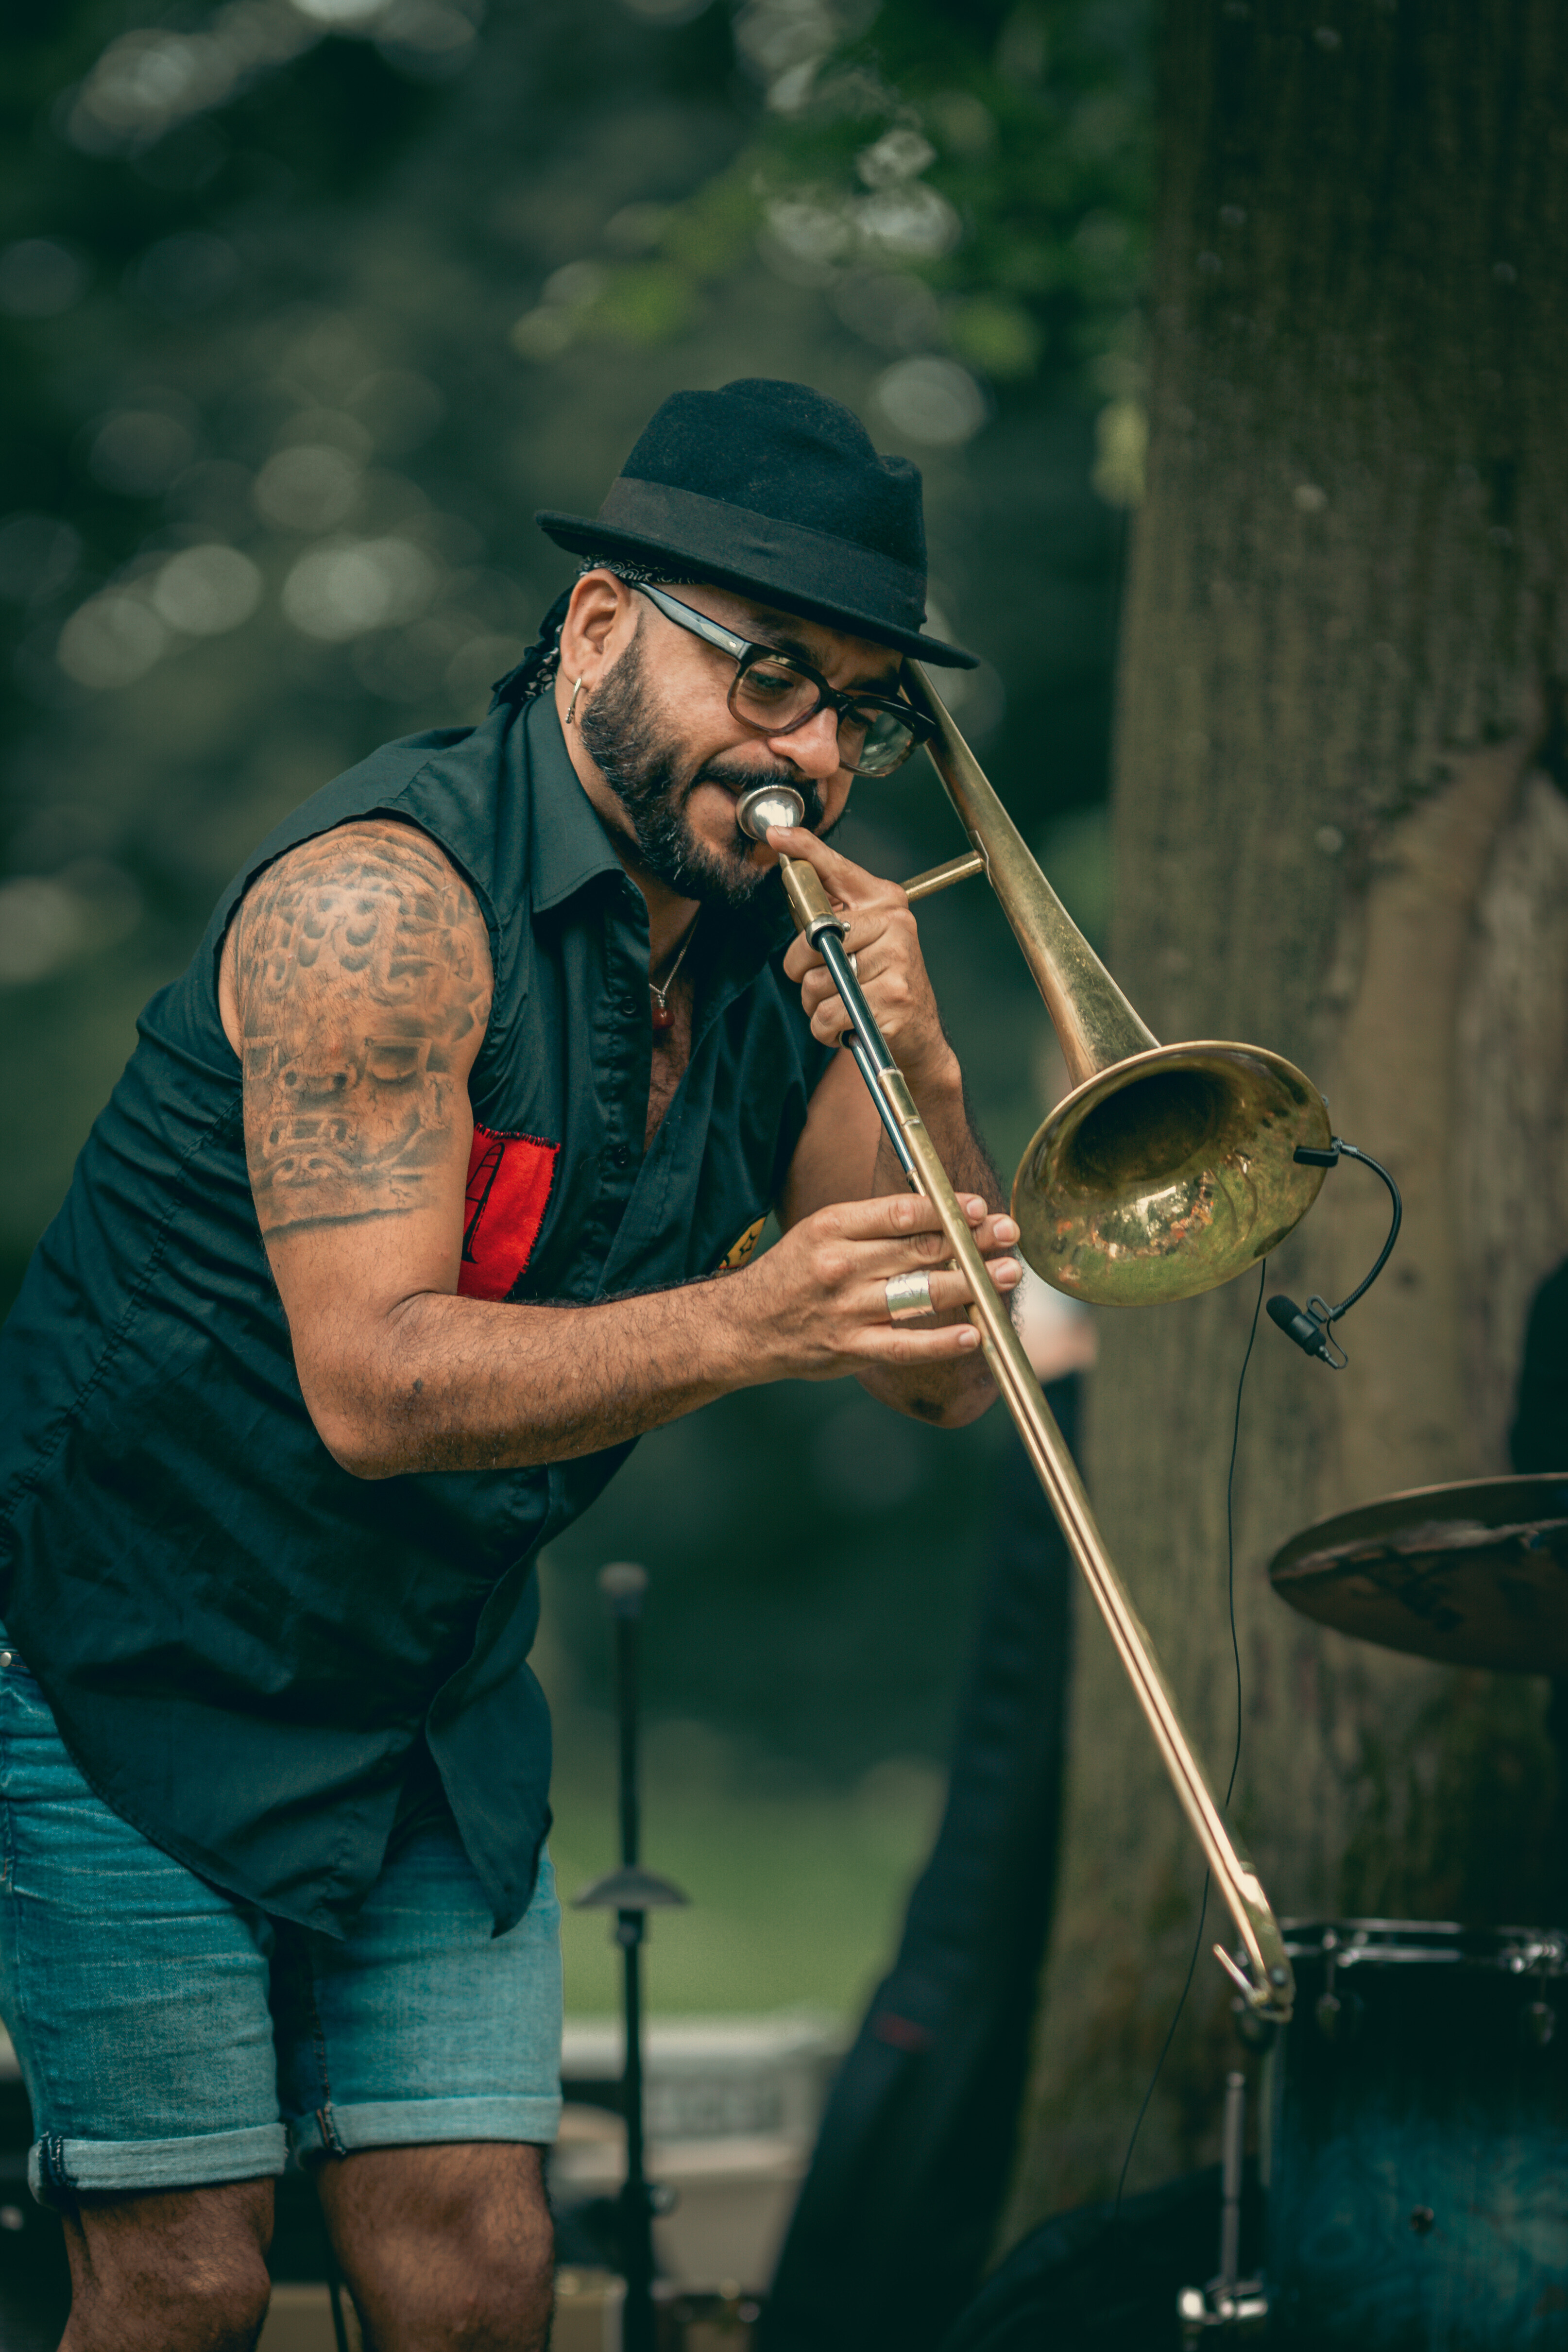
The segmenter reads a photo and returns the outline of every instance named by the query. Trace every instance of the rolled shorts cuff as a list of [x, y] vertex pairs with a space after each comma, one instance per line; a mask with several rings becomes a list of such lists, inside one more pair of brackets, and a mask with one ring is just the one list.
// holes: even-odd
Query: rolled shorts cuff
[[510, 2096], [406, 2100], [327, 2106], [292, 2123], [289, 2135], [294, 2153], [301, 2162], [324, 2156], [342, 2156], [366, 2148], [426, 2144], [495, 2141], [553, 2144], [558, 2135], [563, 2104], [559, 2095], [514, 2095]]
[[28, 2159], [28, 2183], [37, 2202], [68, 2211], [79, 2193], [92, 2191], [138, 2192], [198, 2187], [281, 2175], [287, 2161], [287, 2137], [281, 2123], [273, 2123], [219, 2133], [154, 2140], [100, 2141], [46, 2133], [33, 2144]]

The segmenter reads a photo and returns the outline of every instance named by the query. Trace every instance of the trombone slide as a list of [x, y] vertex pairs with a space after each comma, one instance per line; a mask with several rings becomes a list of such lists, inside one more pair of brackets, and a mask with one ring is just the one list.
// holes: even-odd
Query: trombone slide
[[1175, 1704], [1129, 1594], [1106, 1549], [1079, 1475], [1003, 1301], [992, 1282], [966, 1217], [905, 1081], [879, 1031], [842, 945], [842, 925], [813, 868], [781, 857], [782, 878], [797, 925], [823, 956], [851, 1022], [857, 1060], [906, 1174], [938, 1213], [953, 1263], [968, 1279], [973, 1303], [967, 1311], [980, 1336], [987, 1366], [1026, 1445], [1029, 1459], [1109, 1630], [1172, 1783], [1235, 1922], [1251, 1969], [1245, 1978], [1235, 1969], [1250, 2006], [1260, 2015], [1282, 2023], [1290, 2016], [1295, 1982], [1278, 1925], [1256, 1873], [1235, 1847], [1181, 1722]]

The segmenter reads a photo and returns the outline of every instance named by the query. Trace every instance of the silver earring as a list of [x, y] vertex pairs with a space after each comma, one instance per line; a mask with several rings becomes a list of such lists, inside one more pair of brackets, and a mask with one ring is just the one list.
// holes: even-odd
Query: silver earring
[[565, 724], [570, 725], [574, 723], [577, 702], [583, 681], [580, 677], [573, 682], [573, 689], [565, 719]]

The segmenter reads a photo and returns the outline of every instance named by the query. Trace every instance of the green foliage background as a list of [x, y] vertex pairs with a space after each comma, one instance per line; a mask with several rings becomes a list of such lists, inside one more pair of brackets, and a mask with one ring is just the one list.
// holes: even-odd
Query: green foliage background
[[[1145, 236], [1147, 94], [1142, 0], [226, 0], [222, 6], [64, 0], [7, 14], [0, 172], [0, 613], [4, 617], [0, 1033], [0, 1295], [9, 1297], [132, 1042], [137, 1007], [184, 962], [227, 876], [279, 814], [386, 736], [474, 719], [567, 573], [530, 520], [537, 505], [593, 509], [648, 412], [672, 388], [765, 373], [816, 383], [922, 463], [940, 624], [987, 657], [961, 712], [1021, 824], [1048, 849], [1086, 928], [1104, 928], [1110, 674], [1125, 507], [1138, 488], [1138, 292]], [[603, 1853], [604, 1646], [590, 1570], [616, 1553], [648, 1561], [655, 1806], [727, 1927], [671, 1927], [666, 1997], [683, 2006], [852, 1996], [929, 1829], [1003, 1427], [943, 1437], [887, 1414], [844, 1383], [746, 1394], [655, 1437], [549, 1565], [546, 1671], [559, 1702], [565, 1874]], [[945, 1011], [999, 1165], [1011, 1169], [1050, 1088], [1049, 1032], [994, 906], [960, 896], [934, 902], [924, 932]], [[844, 845], [879, 871], [911, 871], [952, 849], [952, 821], [928, 771], [859, 792]], [[608, 1998], [583, 1946], [581, 2000]]]

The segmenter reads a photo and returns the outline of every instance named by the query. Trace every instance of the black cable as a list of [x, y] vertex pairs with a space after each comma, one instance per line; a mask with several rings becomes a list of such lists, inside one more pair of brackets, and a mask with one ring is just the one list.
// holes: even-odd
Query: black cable
[[[1227, 1602], [1236, 1679], [1237, 1714], [1233, 1760], [1223, 1809], [1227, 1811], [1239, 1766], [1242, 1732], [1243, 1697], [1234, 1584], [1234, 1480], [1238, 1447], [1241, 1407], [1246, 1376], [1256, 1339], [1262, 1305], [1267, 1259], [1260, 1263], [1258, 1287], [1247, 1344], [1238, 1379], [1226, 1486], [1227, 1574]], [[1120, 2173], [1110, 2228], [1119, 2225], [1127, 2177], [1141, 2129], [1171, 2048], [1190, 1991], [1204, 1941], [1211, 1874], [1205, 1867], [1197, 1929], [1182, 1991], [1133, 2126]]]
[[1369, 1154], [1341, 1139], [1337, 1139], [1340, 1153], [1368, 1167], [1380, 1178], [1390, 1194], [1392, 1208], [1391, 1224], [1383, 1247], [1370, 1272], [1345, 1298], [1331, 1309], [1330, 1321], [1338, 1321], [1365, 1294], [1381, 1274], [1395, 1244], [1401, 1229], [1403, 1210], [1399, 1189], [1390, 1171]]
[[1399, 1189], [1390, 1171], [1368, 1153], [1335, 1136], [1326, 1149], [1302, 1146], [1295, 1149], [1295, 1162], [1327, 1169], [1337, 1165], [1342, 1157], [1353, 1160], [1373, 1171], [1391, 1195], [1391, 1223], [1382, 1249], [1369, 1273], [1344, 1299], [1332, 1306], [1318, 1295], [1310, 1296], [1304, 1310], [1282, 1294], [1268, 1301], [1270, 1318], [1290, 1340], [1305, 1353], [1342, 1371], [1350, 1360], [1341, 1342], [1333, 1336], [1333, 1327], [1364, 1296], [1384, 1270], [1400, 1233], [1403, 1211]]
[[1143, 2121], [1173, 2040], [1191, 1988], [1202, 1946], [1212, 1874], [1205, 1868], [1197, 1932], [1183, 1989], [1153, 2071], [1136, 2117], [1120, 2174], [1110, 2224], [1112, 2229], [1119, 2225], [1127, 2175]]
[[1227, 1601], [1235, 1672], [1237, 1717], [1233, 1761], [1223, 1810], [1228, 1811], [1239, 1764], [1242, 1736], [1243, 1694], [1235, 1600], [1234, 1482], [1238, 1448], [1241, 1409], [1245, 1381], [1258, 1332], [1267, 1271], [1267, 1258], [1260, 1262], [1258, 1288], [1247, 1344], [1238, 1379], [1233, 1423], [1233, 1438], [1226, 1481]]

